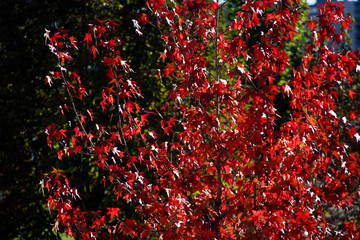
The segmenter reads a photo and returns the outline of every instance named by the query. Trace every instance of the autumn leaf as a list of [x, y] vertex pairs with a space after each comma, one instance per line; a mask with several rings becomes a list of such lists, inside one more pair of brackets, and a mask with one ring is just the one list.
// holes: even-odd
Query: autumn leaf
[[89, 45], [89, 42], [92, 42], [92, 38], [91, 33], [85, 33], [85, 37], [83, 41], [85, 41], [87, 46]]
[[308, 23], [307, 27], [310, 27], [310, 30], [313, 31], [315, 27], [316, 29], [317, 25], [317, 22], [315, 21], [308, 21]]
[[149, 21], [147, 17], [147, 14], [143, 13], [139, 13], [141, 14], [138, 14], [138, 20], [137, 18], [138, 22], [139, 22], [144, 25], [148, 23], [149, 23]]
[[114, 208], [110, 207], [110, 209], [108, 206], [107, 210], [108, 208], [108, 211], [106, 215], [110, 215], [110, 219], [113, 219], [116, 215], [116, 217], [120, 217], [118, 215], [118, 213], [120, 210], [120, 208]]
[[353, 90], [351, 88], [349, 91], [349, 95], [352, 100], [354, 97], [354, 95], [358, 94]]

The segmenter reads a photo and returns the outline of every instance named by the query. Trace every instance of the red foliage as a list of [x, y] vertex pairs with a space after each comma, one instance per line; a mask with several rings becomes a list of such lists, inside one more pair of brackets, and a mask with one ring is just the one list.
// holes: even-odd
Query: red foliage
[[[351, 121], [339, 122], [349, 115], [340, 116], [337, 105], [340, 86], [352, 82], [352, 75], [359, 61], [356, 53], [345, 51], [337, 52], [324, 45], [325, 39], [339, 43], [345, 37], [336, 31], [334, 24], [339, 23], [344, 29], [349, 27], [350, 19], [343, 15], [342, 6], [328, 1], [320, 9], [319, 19], [307, 22], [313, 34], [313, 44], [307, 46], [307, 51], [300, 66], [292, 69], [293, 75], [284, 86], [276, 83], [291, 61], [284, 48], [286, 42], [292, 41], [300, 14], [299, 1], [277, 1], [273, 0], [245, 1], [229, 27], [230, 37], [219, 30], [219, 12], [224, 4], [201, 0], [178, 1], [173, 8], [166, 5], [164, 0], [150, 0], [147, 5], [157, 18], [157, 24], [166, 49], [159, 57], [169, 62], [164, 70], [164, 77], [171, 76], [177, 79], [177, 84], [169, 94], [170, 98], [162, 110], [182, 113], [160, 121], [164, 132], [146, 131], [148, 114], [159, 115], [150, 111], [143, 113], [135, 98], [142, 97], [136, 83], [127, 77], [132, 71], [118, 49], [120, 39], [108, 39], [116, 24], [112, 21], [94, 20], [83, 41], [95, 58], [100, 57], [98, 49], [103, 48], [109, 53], [101, 59], [109, 68], [109, 83], [102, 91], [100, 107], [109, 112], [109, 117], [117, 116], [117, 124], [109, 126], [97, 125], [93, 130], [87, 122], [96, 120], [93, 109], [87, 109], [88, 118], [77, 110], [74, 99], [82, 100], [86, 95], [78, 74], [66, 69], [66, 62], [72, 60], [69, 50], [81, 46], [66, 31], [60, 31], [49, 37], [49, 47], [59, 60], [60, 70], [48, 77], [53, 80], [62, 79], [76, 117], [74, 130], [60, 129], [54, 124], [47, 128], [49, 147], [55, 139], [64, 147], [58, 153], [59, 159], [83, 152], [97, 157], [96, 165], [108, 173], [104, 182], [114, 185], [114, 196], [136, 204], [141, 221], [133, 219], [121, 220], [118, 216], [120, 208], [110, 206], [95, 213], [83, 211], [80, 207], [73, 207], [72, 202], [80, 197], [76, 189], [71, 188], [66, 176], [56, 168], [46, 176], [42, 184], [50, 192], [48, 207], [57, 211], [56, 226], [63, 225], [69, 235], [83, 239], [106, 237], [101, 229], [108, 228], [108, 238], [136, 237], [144, 239], [151, 235], [161, 236], [165, 239], [275, 239], [328, 238], [337, 236], [345, 238], [359, 238], [359, 226], [354, 222], [345, 222], [342, 231], [336, 236], [326, 217], [329, 207], [346, 208], [359, 195], [358, 186], [360, 171], [357, 153], [352, 153], [345, 146], [342, 135], [350, 133], [350, 137], [359, 136]], [[278, 114], [274, 101], [279, 94], [290, 98], [291, 116], [278, 130], [275, 126]], [[253, 36], [255, 28], [265, 21], [265, 30], [251, 46], [245, 45]], [[128, 150], [130, 141], [136, 141], [137, 155]], [[147, 15], [139, 14], [139, 23], [148, 23]], [[148, 180], [139, 167], [153, 174]], [[170, 140], [162, 142], [157, 135], [168, 136]], [[349, 98], [354, 98], [356, 90], [349, 90]], [[350, 120], [357, 117], [355, 112], [351, 112]]]

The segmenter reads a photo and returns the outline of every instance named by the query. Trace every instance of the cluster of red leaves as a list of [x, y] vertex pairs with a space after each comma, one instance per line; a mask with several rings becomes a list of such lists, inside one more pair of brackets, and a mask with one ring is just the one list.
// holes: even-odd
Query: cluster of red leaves
[[[221, 32], [219, 26], [219, 13], [225, 3], [200, 0], [179, 1], [151, 0], [146, 4], [155, 16], [165, 48], [160, 57], [170, 62], [164, 69], [164, 75], [176, 78], [178, 83], [170, 93], [169, 103], [162, 109], [180, 113], [167, 120], [162, 120], [163, 134], [144, 130], [148, 117], [134, 100], [142, 95], [135, 83], [125, 76], [132, 71], [119, 52], [120, 39], [109, 39], [109, 34], [117, 24], [112, 21], [93, 21], [84, 41], [94, 57], [98, 57], [98, 48], [104, 48], [108, 54], [101, 59], [109, 68], [109, 85], [102, 90], [100, 107], [108, 112], [114, 110], [117, 124], [103, 127], [97, 124], [95, 129], [90, 128], [85, 114], [78, 111], [74, 99], [82, 100], [86, 93], [78, 74], [65, 69], [67, 59], [71, 60], [70, 49], [77, 48], [75, 39], [63, 31], [47, 36], [51, 51], [58, 57], [60, 70], [52, 73], [48, 80], [61, 79], [69, 96], [76, 119], [74, 130], [58, 129], [54, 123], [47, 129], [49, 146], [55, 140], [62, 143], [63, 149], [58, 151], [59, 158], [79, 153], [95, 156], [98, 167], [107, 171], [106, 181], [113, 185], [115, 197], [137, 203], [136, 211], [144, 221], [140, 222], [130, 219], [122, 221], [118, 218], [119, 207], [111, 206], [102, 212], [85, 212], [70, 203], [79, 196], [61, 172], [55, 169], [43, 181], [44, 187], [52, 193], [48, 199], [49, 208], [58, 210], [57, 224], [62, 224], [69, 235], [83, 239], [132, 236], [142, 239], [154, 234], [167, 239], [238, 239], [325, 238], [329, 237], [360, 238], [357, 223], [347, 221], [337, 236], [325, 216], [330, 207], [349, 208], [353, 198], [359, 197], [360, 168], [357, 154], [349, 151], [341, 136], [348, 131], [352, 139], [359, 135], [346, 116], [339, 116], [337, 101], [341, 85], [352, 82], [352, 74], [358, 63], [357, 54], [348, 51], [336, 52], [324, 44], [324, 40], [343, 41], [343, 32], [337, 33], [333, 24], [338, 23], [344, 30], [350, 26], [350, 18], [343, 16], [342, 5], [327, 2], [320, 9], [319, 20], [308, 21], [313, 35], [313, 44], [309, 44], [301, 65], [292, 70], [293, 75], [284, 86], [276, 83], [289, 64], [289, 57], [284, 49], [285, 42], [292, 41], [300, 14], [299, 1], [281, 0], [245, 1], [229, 27], [229, 34]], [[274, 101], [278, 94], [290, 97], [291, 119], [277, 129], [275, 123], [278, 116]], [[265, 30], [252, 46], [246, 45], [261, 22], [265, 22]], [[135, 156], [128, 148], [129, 142], [135, 140], [141, 143]], [[173, 135], [171, 142], [159, 142], [156, 134]], [[139, 166], [150, 171], [153, 175], [151, 180], [146, 178], [144, 172], [139, 171]], [[147, 15], [141, 14], [138, 19], [142, 25], [148, 22]], [[86, 112], [93, 121], [92, 109]], [[107, 236], [103, 235], [102, 228], [107, 228]], [[351, 119], [357, 118], [356, 113], [352, 113]], [[182, 129], [177, 134], [173, 128]], [[353, 98], [354, 91], [348, 94]]]
[[[93, 110], [87, 109], [83, 112], [78, 108], [76, 99], [82, 101], [86, 95], [85, 86], [81, 85], [80, 75], [66, 68], [66, 60], [72, 60], [70, 53], [76, 47], [74, 38], [69, 36], [64, 30], [50, 36], [48, 31], [46, 35], [51, 50], [59, 59], [58, 66], [60, 71], [50, 72], [51, 76], [46, 77], [50, 82], [61, 79], [70, 100], [71, 108], [65, 104], [60, 108], [75, 112], [75, 119], [74, 128], [69, 130], [61, 129], [55, 124], [50, 125], [46, 130], [48, 137], [48, 143], [51, 148], [53, 140], [61, 143], [61, 147], [58, 151], [58, 156], [61, 161], [64, 155], [69, 158], [73, 155], [81, 153], [91, 158], [95, 157], [97, 166], [108, 172], [107, 181], [114, 185], [114, 191], [117, 198], [125, 197], [132, 201], [132, 195], [125, 195], [132, 191], [134, 182], [142, 181], [142, 174], [137, 170], [135, 164], [141, 159], [136, 156], [130, 156], [127, 141], [139, 135], [145, 140], [141, 130], [147, 121], [146, 114], [141, 114], [139, 105], [133, 99], [142, 97], [134, 81], [124, 78], [124, 74], [132, 71], [126, 61], [121, 57], [119, 49], [121, 38], [110, 39], [109, 35], [114, 31], [117, 24], [113, 21], [96, 20], [90, 25], [89, 32], [85, 34], [84, 41], [95, 59], [101, 48], [108, 54], [102, 57], [102, 62], [108, 66], [109, 70], [107, 74], [109, 80], [107, 85], [102, 91], [99, 104], [104, 111], [111, 111], [112, 106], [116, 108], [117, 116], [117, 124], [110, 126], [111, 131], [108, 133], [109, 127], [94, 123]], [[42, 180], [42, 186], [52, 193], [48, 200], [49, 209], [56, 209], [58, 213], [55, 228], [56, 230], [59, 224], [64, 226], [68, 235], [85, 239], [90, 239], [96, 237], [105, 238], [103, 228], [108, 228], [107, 235], [112, 236], [120, 231], [134, 235], [138, 232], [132, 220], [128, 220], [123, 223], [112, 225], [107, 223], [114, 218], [118, 218], [120, 208], [109, 207], [107, 212], [89, 212], [81, 211], [79, 207], [72, 207], [71, 199], [80, 198], [77, 190], [70, 188], [68, 179], [59, 170], [55, 169]], [[125, 166], [119, 166], [116, 162], [127, 161]], [[66, 115], [63, 109], [61, 114]], [[134, 112], [140, 115], [135, 117]], [[141, 230], [146, 228], [138, 226]], [[111, 152], [112, 158], [108, 157]], [[125, 176], [126, 182], [122, 180]], [[123, 146], [122, 151], [119, 146]]]

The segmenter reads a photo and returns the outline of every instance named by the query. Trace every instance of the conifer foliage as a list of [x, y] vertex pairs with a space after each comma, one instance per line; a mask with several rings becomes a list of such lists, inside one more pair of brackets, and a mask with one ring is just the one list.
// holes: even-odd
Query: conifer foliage
[[[104, 185], [111, 186], [114, 199], [133, 205], [138, 217], [123, 216], [121, 206], [115, 203], [106, 209], [89, 210], [81, 208], [82, 193], [77, 190], [76, 183], [69, 180], [66, 170], [54, 168], [40, 183], [48, 195], [48, 207], [56, 213], [55, 228], [64, 227], [68, 235], [81, 239], [125, 239], [132, 238], [139, 239], [286, 239], [359, 238], [359, 224], [351, 219], [336, 225], [329, 223], [327, 215], [331, 214], [331, 209], [348, 209], [359, 195], [360, 172], [359, 154], [353, 151], [346, 140], [359, 141], [357, 122], [359, 111], [344, 112], [339, 107], [339, 94], [351, 103], [357, 96], [356, 89], [349, 88], [359, 66], [358, 54], [350, 51], [335, 51], [336, 47], [344, 38], [343, 31], [350, 27], [351, 20], [343, 12], [343, 5], [329, 1], [320, 7], [318, 18], [307, 22], [313, 41], [307, 46], [301, 64], [289, 70], [290, 59], [283, 47], [298, 34], [296, 27], [302, 13], [299, 0], [276, 0], [242, 1], [234, 19], [226, 20], [220, 18], [220, 14], [230, 1], [187, 0], [183, 1], [149, 0], [147, 4], [148, 12], [140, 14], [133, 22], [139, 37], [146, 38], [146, 33], [141, 31], [144, 25], [150, 24], [157, 29], [165, 47], [159, 58], [168, 64], [159, 73], [159, 81], [172, 78], [175, 86], [168, 93], [166, 104], [152, 111], [144, 109], [137, 101], [142, 95], [137, 83], [131, 79], [132, 69], [121, 53], [122, 38], [114, 35], [114, 30], [122, 23], [106, 20], [94, 20], [83, 40], [72, 37], [68, 31], [46, 32], [45, 37], [51, 51], [58, 59], [58, 67], [46, 77], [48, 85], [62, 86], [68, 97], [60, 106], [69, 124], [65, 126], [54, 123], [47, 128], [48, 145], [57, 149], [59, 161], [72, 161], [73, 156], [81, 154], [94, 162], [103, 176]], [[93, 96], [80, 75], [71, 69], [71, 62], [76, 60], [76, 50], [87, 47], [92, 58], [99, 58], [108, 67], [107, 80], [99, 96]], [[280, 96], [289, 99], [290, 116], [280, 116], [274, 100]], [[86, 104], [89, 97], [98, 102], [98, 109], [88, 109]], [[291, 71], [291, 77], [281, 82], [285, 71]], [[158, 121], [162, 129], [151, 128], [152, 121]], [[278, 126], [280, 118], [288, 119]]]

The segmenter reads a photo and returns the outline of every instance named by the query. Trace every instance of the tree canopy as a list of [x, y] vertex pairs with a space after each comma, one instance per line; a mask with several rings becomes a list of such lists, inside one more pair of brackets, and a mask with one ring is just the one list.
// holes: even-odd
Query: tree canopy
[[[189, 0], [183, 1], [150, 0], [138, 1], [50, 2], [40, 6], [36, 1], [18, 2], [1, 19], [15, 19], [8, 25], [1, 25], [1, 32], [13, 31], [13, 37], [1, 37], [2, 57], [7, 60], [1, 63], [1, 71], [5, 73], [2, 85], [3, 124], [2, 135], [12, 137], [1, 139], [2, 177], [2, 214], [11, 218], [1, 226], [9, 238], [54, 239], [60, 231], [77, 239], [263, 239], [304, 238], [359, 239], [358, 205], [359, 191], [359, 65], [358, 53], [340, 47], [352, 20], [343, 13], [343, 4], [329, 2], [321, 5], [317, 19], [306, 20], [306, 3], [297, 0], [227, 1]], [[45, 53], [44, 40], [50, 51]], [[9, 9], [11, 3], [1, 3]]]

